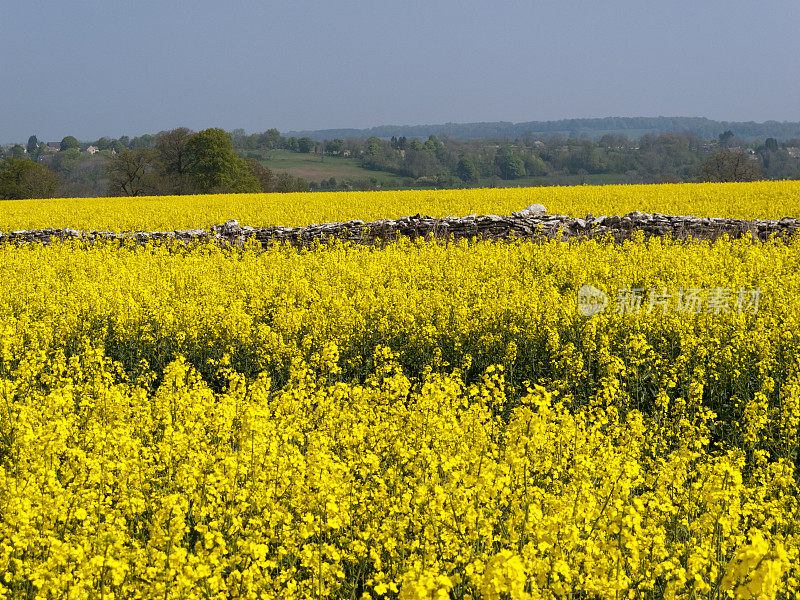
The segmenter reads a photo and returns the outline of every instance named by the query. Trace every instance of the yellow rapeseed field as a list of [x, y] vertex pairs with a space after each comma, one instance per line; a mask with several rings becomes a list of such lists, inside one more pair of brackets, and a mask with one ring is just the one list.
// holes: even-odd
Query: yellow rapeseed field
[[[800, 599], [800, 242], [755, 244], [724, 238], [713, 243], [660, 241], [436, 244], [402, 241], [380, 248], [339, 244], [308, 249], [98, 245], [0, 246], [0, 570], [0, 598], [527, 599]], [[57, 201], [3, 204], [3, 229], [65, 224], [102, 229], [189, 227], [234, 217], [251, 224], [392, 216], [408, 213], [506, 212], [540, 200], [553, 212], [618, 213], [633, 210], [746, 216], [796, 215], [794, 182], [740, 186], [676, 186], [335, 195], [119, 200], [75, 201], [73, 214]], [[589, 317], [580, 313], [577, 297], [588, 293], [606, 308]]]
[[246, 225], [255, 226], [277, 225], [292, 226], [357, 219], [365, 221], [419, 214], [437, 217], [477, 214], [509, 214], [533, 203], [543, 204], [550, 213], [582, 217], [590, 212], [595, 215], [621, 215], [634, 210], [705, 217], [764, 218], [800, 217], [800, 181], [780, 181], [776, 182], [555, 187], [423, 191], [213, 195], [197, 196], [124, 198], [22, 200], [0, 202], [0, 232], [48, 227], [114, 231], [166, 231], [195, 228], [206, 228], [233, 218]]

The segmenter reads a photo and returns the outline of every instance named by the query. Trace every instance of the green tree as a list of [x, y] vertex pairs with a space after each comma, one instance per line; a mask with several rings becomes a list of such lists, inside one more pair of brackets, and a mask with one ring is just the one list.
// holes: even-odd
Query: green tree
[[111, 149], [112, 141], [107, 137], [102, 137], [91, 144], [95, 146], [101, 151]]
[[379, 156], [382, 152], [382, 144], [380, 138], [372, 136], [366, 140], [366, 156]]
[[28, 153], [32, 155], [37, 153], [39, 149], [39, 143], [38, 139], [36, 135], [33, 135], [29, 137], [26, 148]]
[[511, 147], [504, 147], [497, 151], [495, 158], [495, 165], [499, 168], [502, 179], [516, 179], [525, 176], [525, 168], [523, 159]]
[[344, 139], [334, 139], [332, 140], [325, 140], [325, 152], [329, 154], [340, 154], [344, 147]]
[[152, 150], [154, 147], [157, 138], [158, 137], [150, 134], [144, 134], [144, 135], [133, 138], [130, 142], [128, 147], [133, 150], [142, 149]]
[[249, 170], [246, 162], [234, 152], [230, 134], [219, 128], [209, 128], [193, 135], [187, 142], [187, 149], [189, 153], [188, 172], [194, 186], [200, 193], [248, 193], [261, 191], [261, 186], [258, 180]]
[[76, 167], [82, 160], [82, 156], [78, 148], [70, 148], [53, 156], [48, 166], [54, 171], [63, 175], [69, 177]]
[[478, 181], [479, 177], [479, 171], [473, 160], [468, 156], [464, 156], [459, 161], [456, 168], [456, 173], [459, 178], [468, 183], [474, 183]]
[[524, 158], [524, 165], [526, 173], [530, 176], [543, 176], [547, 175], [547, 165], [540, 157], [532, 153], [528, 153]]
[[300, 178], [295, 177], [288, 173], [281, 173], [276, 176], [273, 189], [274, 192], [288, 193], [291, 192], [303, 192], [308, 191], [309, 187], [306, 181]]
[[311, 138], [307, 137], [303, 137], [298, 140], [298, 148], [299, 152], [304, 153], [310, 153], [315, 146], [314, 142]]
[[0, 199], [50, 198], [55, 195], [59, 182], [57, 175], [41, 164], [27, 160], [12, 157], [0, 162]]
[[266, 149], [268, 150], [278, 148], [285, 145], [286, 141], [280, 134], [279, 130], [272, 128], [260, 134], [257, 134], [255, 144], [256, 148]]
[[425, 149], [431, 152], [435, 153], [439, 151], [443, 148], [443, 144], [435, 135], [431, 134], [428, 139], [424, 144]]
[[155, 144], [156, 157], [159, 164], [159, 171], [160, 179], [159, 186], [165, 191], [162, 193], [179, 195], [191, 193], [192, 189], [192, 183], [189, 173], [189, 165], [191, 156], [188, 147], [188, 142], [194, 133], [187, 128], [183, 127], [158, 134]]
[[73, 148], [80, 149], [81, 143], [73, 136], [66, 136], [61, 140], [60, 147], [60, 151], [65, 151]]
[[774, 138], [770, 137], [765, 140], [765, 146], [768, 151], [773, 152], [777, 152], [779, 148], [777, 140]]

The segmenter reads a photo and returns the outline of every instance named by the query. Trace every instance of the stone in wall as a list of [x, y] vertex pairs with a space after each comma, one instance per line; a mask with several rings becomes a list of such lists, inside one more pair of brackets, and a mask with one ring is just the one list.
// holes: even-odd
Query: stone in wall
[[361, 244], [388, 243], [400, 238], [454, 240], [468, 239], [501, 240], [516, 238], [528, 238], [542, 241], [556, 239], [564, 241], [607, 237], [619, 243], [630, 239], [639, 231], [646, 238], [667, 236], [677, 239], [714, 240], [724, 235], [734, 238], [745, 237], [755, 242], [765, 242], [773, 236], [786, 241], [798, 230], [798, 220], [789, 217], [778, 220], [745, 220], [652, 214], [635, 211], [622, 216], [608, 216], [577, 218], [526, 210], [511, 215], [476, 215], [440, 218], [418, 215], [367, 222], [356, 220], [339, 223], [314, 224], [303, 227], [262, 227], [242, 226], [234, 219], [212, 227], [210, 232], [200, 229], [165, 232], [140, 232], [120, 233], [100, 231], [80, 231], [72, 229], [46, 229], [0, 233], [0, 243], [23, 244], [45, 244], [71, 239], [80, 239], [90, 244], [111, 242], [124, 243], [127, 239], [141, 245], [151, 241], [169, 241], [185, 245], [212, 240], [218, 243], [242, 246], [252, 239], [264, 246], [279, 243], [300, 247], [337, 240]]

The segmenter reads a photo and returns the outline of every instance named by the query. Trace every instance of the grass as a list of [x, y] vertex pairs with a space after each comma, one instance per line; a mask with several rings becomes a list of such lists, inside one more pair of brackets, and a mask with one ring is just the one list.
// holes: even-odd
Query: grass
[[244, 155], [256, 154], [263, 165], [276, 172], [287, 172], [294, 176], [303, 178], [308, 181], [317, 182], [327, 181], [333, 176], [337, 181], [363, 179], [375, 179], [379, 185], [399, 186], [404, 178], [390, 173], [365, 169], [359, 165], [359, 159], [347, 157], [331, 156], [322, 156], [311, 153], [307, 154], [297, 153], [285, 150], [272, 150], [270, 151], [244, 151]]

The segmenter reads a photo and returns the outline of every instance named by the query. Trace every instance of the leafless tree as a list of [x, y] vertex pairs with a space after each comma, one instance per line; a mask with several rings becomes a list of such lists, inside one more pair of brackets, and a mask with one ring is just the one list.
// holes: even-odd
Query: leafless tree
[[150, 191], [150, 186], [148, 180], [154, 169], [154, 158], [152, 152], [141, 149], [136, 151], [126, 150], [112, 157], [106, 168], [109, 180], [109, 194], [117, 196], [135, 196], [144, 195]]
[[700, 167], [699, 177], [700, 181], [709, 182], [745, 182], [763, 179], [763, 174], [759, 165], [752, 159], [740, 151], [733, 151], [720, 149], [710, 153]]

